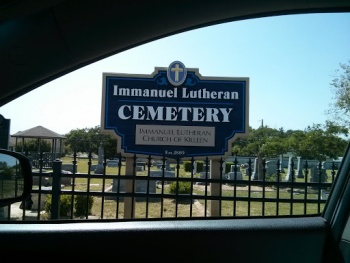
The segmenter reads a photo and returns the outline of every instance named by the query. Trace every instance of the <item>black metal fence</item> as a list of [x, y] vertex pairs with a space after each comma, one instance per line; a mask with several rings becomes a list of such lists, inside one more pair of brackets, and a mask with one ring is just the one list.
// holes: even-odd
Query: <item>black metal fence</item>
[[[136, 156], [109, 160], [95, 160], [90, 153], [87, 158], [81, 159], [75, 153], [69, 163], [64, 163], [59, 158], [53, 162], [52, 170], [45, 169], [44, 160], [39, 160], [38, 168], [33, 170], [33, 188], [31, 198], [22, 204], [19, 210], [15, 204], [7, 208], [5, 220], [101, 220], [118, 221], [148, 219], [162, 220], [172, 218], [181, 218], [185, 219], [222, 217], [229, 218], [264, 217], [297, 216], [317, 215], [321, 213], [338, 168], [334, 162], [326, 166], [320, 162], [310, 164], [310, 161], [298, 159], [297, 165], [292, 157], [286, 168], [280, 160], [261, 160], [262, 168], [259, 173], [257, 160], [253, 158], [233, 157], [229, 160], [208, 158], [195, 160], [167, 159], [154, 159], [150, 156], [141, 159]], [[80, 171], [83, 166], [85, 170]]]

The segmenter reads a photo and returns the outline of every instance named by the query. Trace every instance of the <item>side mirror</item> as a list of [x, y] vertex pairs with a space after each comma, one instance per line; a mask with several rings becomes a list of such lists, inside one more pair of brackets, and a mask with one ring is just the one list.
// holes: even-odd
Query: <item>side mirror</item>
[[29, 159], [25, 155], [7, 150], [3, 149], [0, 149], [0, 207], [9, 205], [13, 203], [23, 201], [30, 197], [32, 189], [32, 176], [31, 165]]

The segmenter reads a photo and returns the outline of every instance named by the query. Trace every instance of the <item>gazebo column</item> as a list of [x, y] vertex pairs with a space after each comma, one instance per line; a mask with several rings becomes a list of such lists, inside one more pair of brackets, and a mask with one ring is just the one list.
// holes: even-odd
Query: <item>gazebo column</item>
[[56, 158], [56, 149], [55, 151], [56, 147], [56, 141], [57, 140], [53, 139], [52, 140], [51, 146], [52, 144], [51, 151], [51, 158], [52, 164], [53, 162]]
[[59, 139], [60, 145], [60, 156], [59, 156], [61, 159], [63, 152], [63, 140], [61, 139]]

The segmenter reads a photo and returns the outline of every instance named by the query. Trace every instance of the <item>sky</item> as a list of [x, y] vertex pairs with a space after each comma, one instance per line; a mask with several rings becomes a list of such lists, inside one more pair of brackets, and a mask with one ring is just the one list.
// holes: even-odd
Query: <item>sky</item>
[[231, 22], [199, 29], [175, 35], [140, 46], [115, 55], [75, 71], [48, 83], [0, 107], [0, 113], [5, 118], [11, 120], [10, 135], [39, 125], [63, 135], [75, 129], [91, 128], [101, 125], [102, 81], [102, 73], [111, 73], [152, 74], [155, 67], [167, 67], [174, 61], [180, 61], [188, 68], [198, 68], [201, 75], [211, 77], [249, 77], [249, 125], [255, 129], [263, 125], [274, 129], [295, 130], [302, 130], [314, 124], [323, 124], [331, 117], [326, 113], [334, 101], [334, 94], [330, 84], [340, 68], [340, 63], [350, 63], [350, 13], [339, 13], [335, 14], [321, 14], [291, 15]]

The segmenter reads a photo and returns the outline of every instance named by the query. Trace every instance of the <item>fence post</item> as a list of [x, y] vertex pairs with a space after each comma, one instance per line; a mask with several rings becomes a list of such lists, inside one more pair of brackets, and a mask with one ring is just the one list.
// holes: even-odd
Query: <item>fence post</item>
[[51, 215], [51, 219], [59, 219], [59, 206], [60, 200], [61, 180], [62, 162], [60, 159], [56, 159], [53, 163], [52, 183], [52, 187], [51, 212], [50, 210]]
[[[130, 196], [125, 196], [124, 199], [124, 217], [125, 219], [129, 219], [134, 218], [135, 214], [134, 207], [134, 198]], [[135, 169], [134, 169], [136, 158], [132, 157], [126, 157], [125, 168], [125, 174], [129, 176], [134, 175]], [[124, 179], [122, 180], [125, 180], [125, 193], [129, 193], [134, 194], [134, 180]]]
[[[220, 162], [220, 159], [214, 159], [210, 160], [210, 178], [213, 179], [222, 179], [222, 162]], [[213, 217], [217, 216], [221, 216], [220, 205], [220, 200], [213, 200], [212, 198], [211, 202], [210, 211], [210, 216]], [[218, 197], [221, 195], [221, 184], [219, 183], [212, 183], [211, 181], [210, 188], [211, 196]]]

